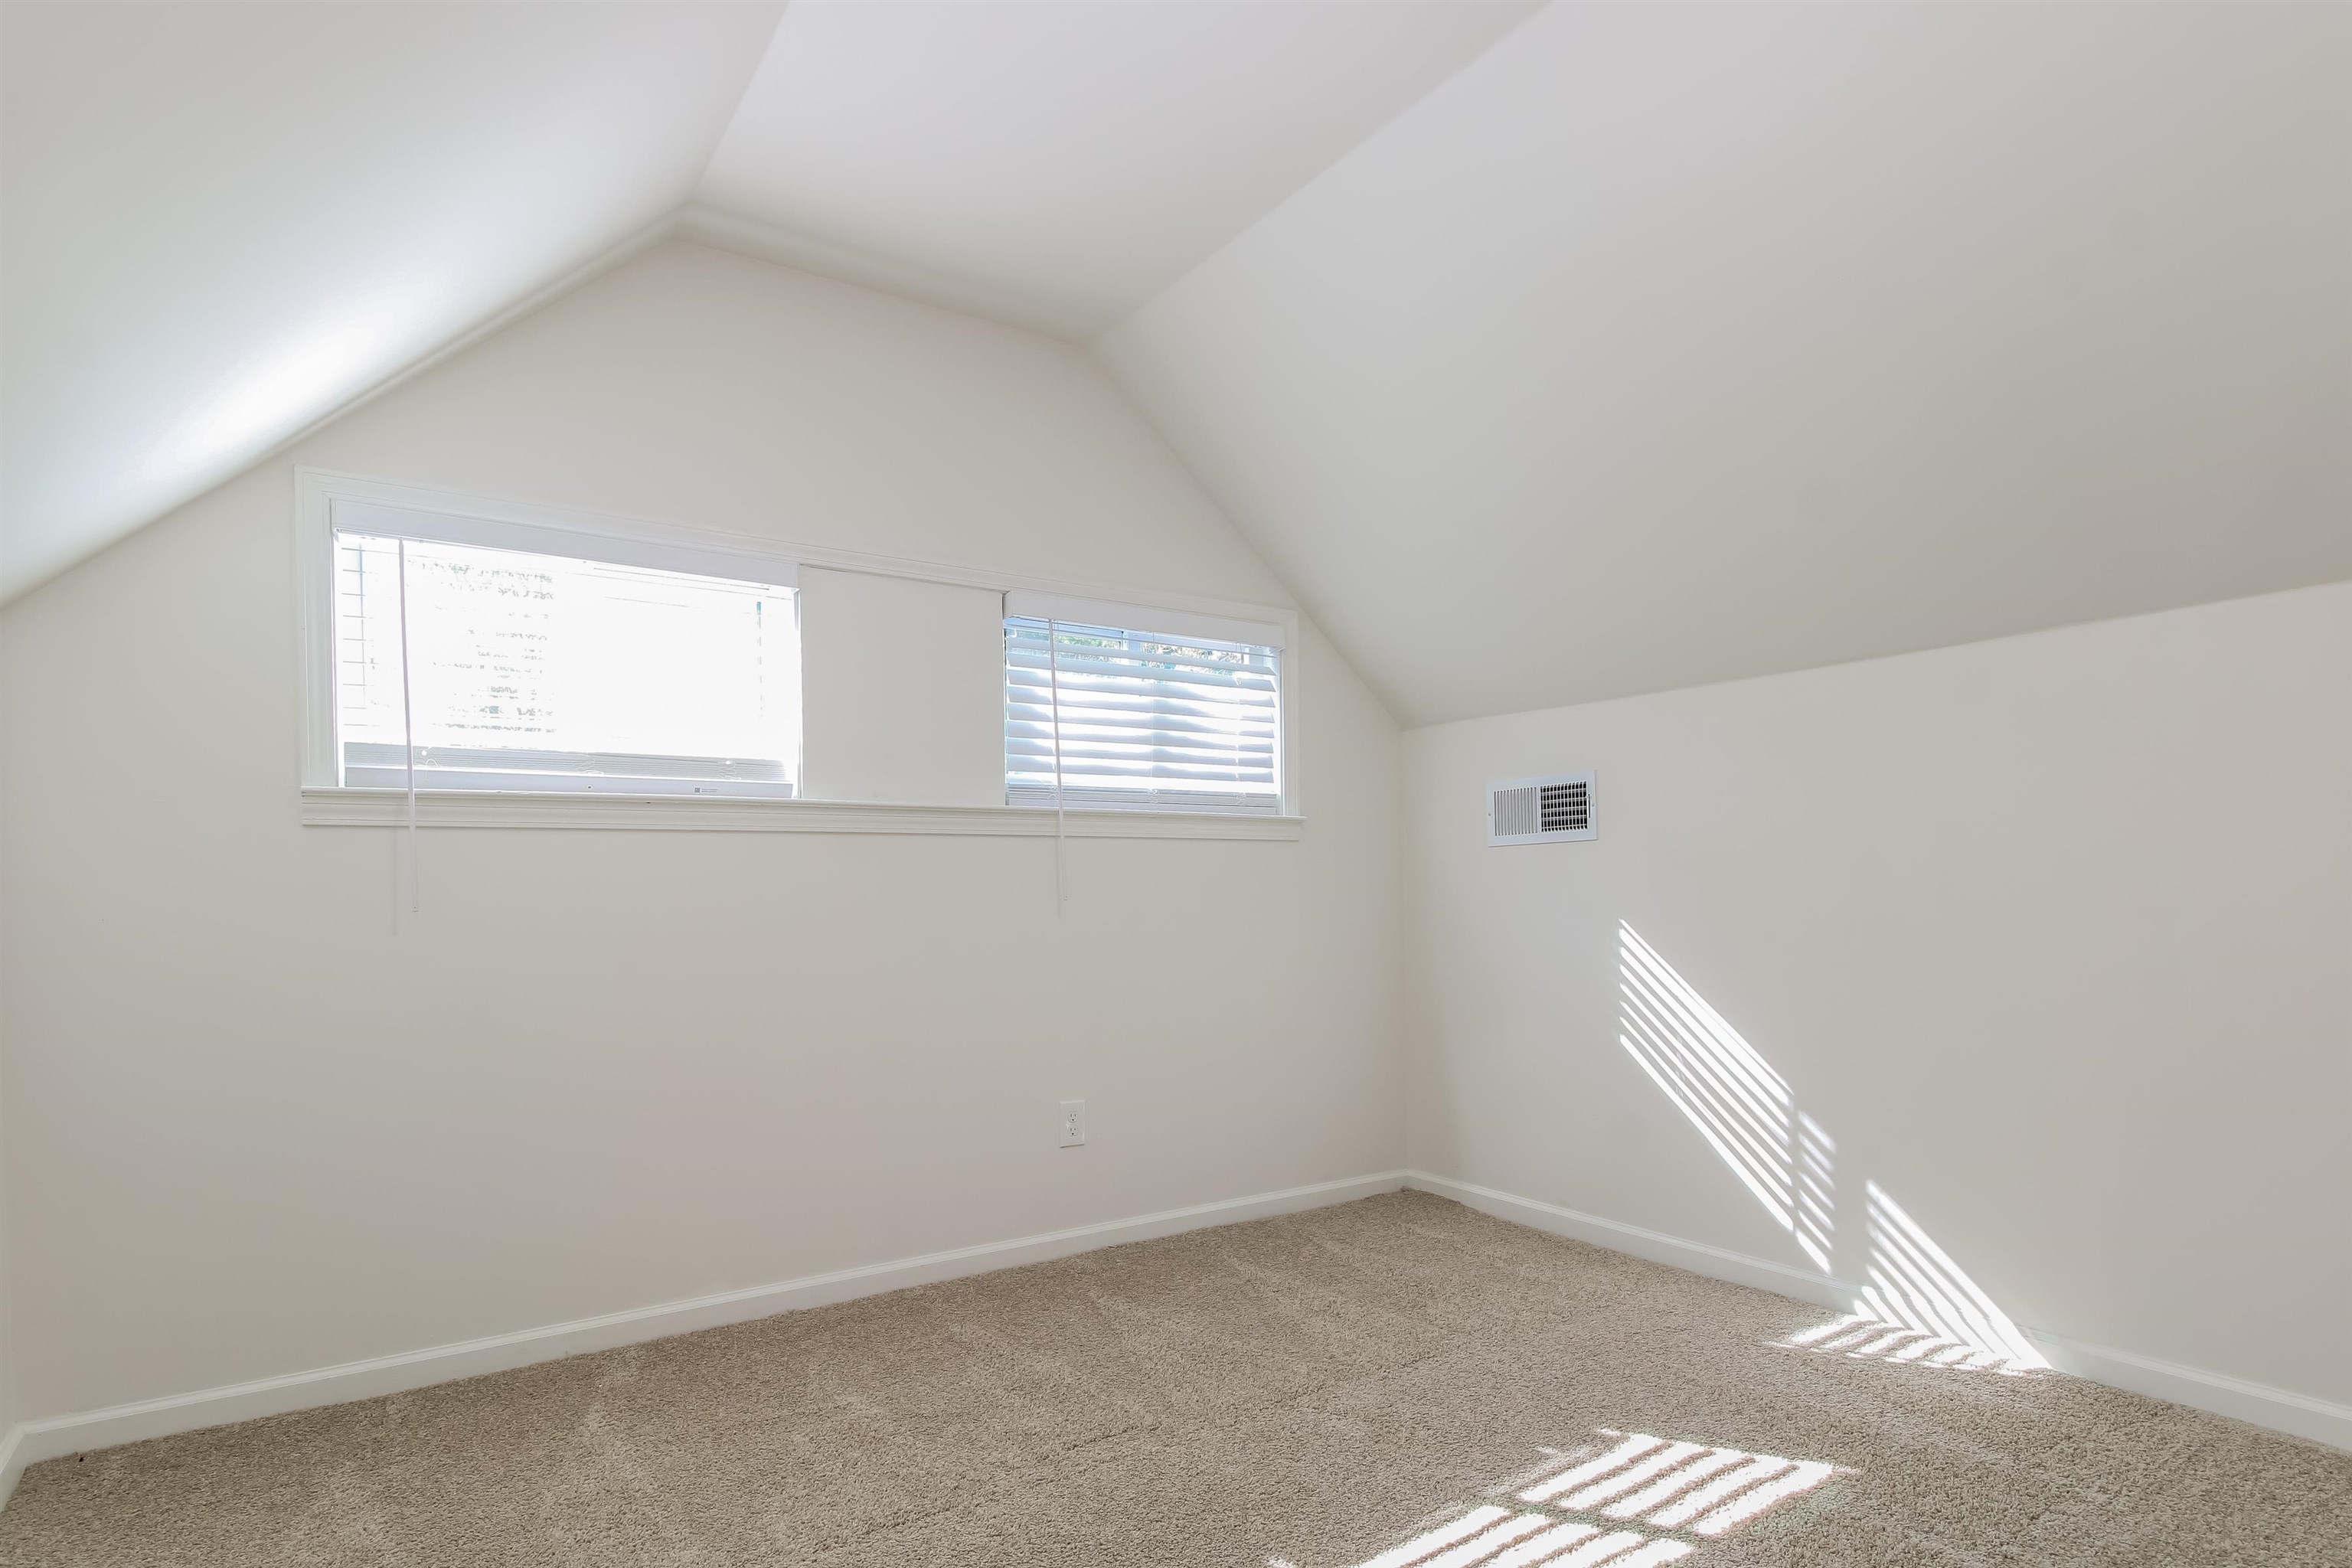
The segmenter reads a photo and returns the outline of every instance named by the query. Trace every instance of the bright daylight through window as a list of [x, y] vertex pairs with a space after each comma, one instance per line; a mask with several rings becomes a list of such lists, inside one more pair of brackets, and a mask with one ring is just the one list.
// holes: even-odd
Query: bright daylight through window
[[[1086, 808], [1279, 815], [1283, 807], [1279, 735], [1279, 632], [1250, 622], [1213, 626], [1206, 617], [1171, 616], [1157, 629], [1128, 629], [1152, 612], [1115, 616], [1124, 626], [1067, 620], [1033, 610], [1013, 594], [1004, 625], [1006, 793], [1008, 804]], [[1112, 617], [1118, 606], [1081, 606], [1096, 617]], [[1199, 635], [1203, 628], [1239, 634], [1229, 637]]]
[[413, 761], [416, 788], [790, 796], [796, 792], [800, 730], [799, 646], [792, 587], [476, 545], [338, 531], [335, 538], [335, 672], [340, 776], [346, 786], [404, 787]]

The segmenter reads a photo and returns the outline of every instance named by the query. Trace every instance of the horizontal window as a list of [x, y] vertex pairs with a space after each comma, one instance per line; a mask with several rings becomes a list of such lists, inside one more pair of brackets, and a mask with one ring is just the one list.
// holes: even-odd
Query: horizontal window
[[457, 789], [792, 796], [796, 791], [800, 731], [799, 647], [792, 587], [660, 568], [636, 560], [593, 559], [456, 541], [337, 530], [334, 536], [334, 667], [338, 768], [344, 785], [404, 787]]
[[1272, 628], [1170, 615], [1171, 625], [1153, 626], [1154, 611], [1100, 605], [1071, 605], [1085, 620], [1064, 620], [1054, 605], [1026, 605], [1014, 594], [1004, 623], [1006, 795], [1008, 804], [1089, 809], [1278, 814], [1282, 809], [1279, 679], [1280, 652]]
[[741, 532], [297, 469], [304, 821], [340, 825], [498, 826], [1259, 839], [1297, 837], [1286, 613], [1205, 602], [1171, 609], [1004, 586], [984, 569], [854, 554]]

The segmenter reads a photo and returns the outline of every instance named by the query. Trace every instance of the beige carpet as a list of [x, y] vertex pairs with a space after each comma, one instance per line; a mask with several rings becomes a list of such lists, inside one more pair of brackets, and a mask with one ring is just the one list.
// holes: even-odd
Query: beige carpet
[[196, 1568], [322, 1564], [1226, 1565], [1651, 1568], [1655, 1564], [2352, 1564], [2352, 1457], [2074, 1379], [1869, 1360], [1785, 1342], [1824, 1321], [1818, 1309], [1523, 1230], [1425, 1194], [1402, 1194], [1284, 1218], [1209, 1230], [353, 1405], [257, 1421], [36, 1466], [0, 1520], [0, 1563]]

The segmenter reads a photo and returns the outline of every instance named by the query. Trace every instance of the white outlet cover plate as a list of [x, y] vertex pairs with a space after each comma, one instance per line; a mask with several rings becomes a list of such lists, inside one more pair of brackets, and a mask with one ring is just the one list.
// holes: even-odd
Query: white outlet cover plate
[[1060, 1102], [1057, 1126], [1060, 1147], [1082, 1146], [1086, 1142], [1086, 1102], [1082, 1100], [1067, 1100]]

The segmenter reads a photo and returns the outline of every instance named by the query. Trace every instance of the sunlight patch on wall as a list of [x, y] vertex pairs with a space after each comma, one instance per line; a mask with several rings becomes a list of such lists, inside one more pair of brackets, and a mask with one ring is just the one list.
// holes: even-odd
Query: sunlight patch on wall
[[2036, 1352], [2023, 1332], [1874, 1182], [1866, 1184], [1869, 1243], [1868, 1279], [1852, 1316], [1791, 1337], [1789, 1346], [1864, 1359], [2015, 1373], [2048, 1370], [2049, 1363]]
[[[1802, 1493], [1810, 1492], [1839, 1470], [1831, 1465], [1601, 1428], [1601, 1442], [1559, 1458], [1567, 1466], [1517, 1491], [1513, 1506], [1482, 1505], [1454, 1516], [1349, 1568], [1650, 1568], [1675, 1563]], [[1286, 1559], [1273, 1558], [1267, 1568], [1295, 1568]]]
[[1829, 1272], [1833, 1221], [1834, 1142], [1812, 1118], [1798, 1109], [1790, 1085], [1630, 926], [1620, 923], [1621, 1044], [1818, 1268]]
[[[1629, 924], [1620, 922], [1621, 1044], [1819, 1268], [1831, 1273], [1834, 1211], [1834, 1142], [1797, 1103], [1791, 1085]], [[1876, 1182], [1864, 1182], [1865, 1279], [1851, 1316], [1794, 1335], [1785, 1346], [1864, 1360], [2016, 1373], [2049, 1369], [2023, 1333]]]
[[1894, 1322], [1921, 1325], [2000, 1359], [2005, 1371], [2044, 1370], [2050, 1364], [2037, 1353], [2022, 1331], [1875, 1182], [1865, 1184], [1870, 1242], [1869, 1282], [1864, 1287], [1862, 1306]]

